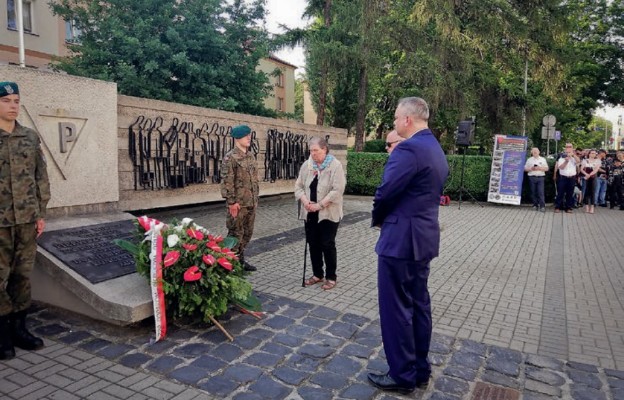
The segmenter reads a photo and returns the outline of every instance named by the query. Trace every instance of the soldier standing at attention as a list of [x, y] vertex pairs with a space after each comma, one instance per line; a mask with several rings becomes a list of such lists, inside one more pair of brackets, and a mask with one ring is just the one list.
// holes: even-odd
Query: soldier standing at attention
[[257, 271], [255, 267], [246, 262], [244, 256], [244, 249], [251, 239], [253, 233], [256, 210], [258, 204], [259, 188], [256, 160], [249, 150], [251, 143], [251, 129], [245, 125], [240, 125], [232, 128], [231, 135], [234, 139], [235, 147], [225, 155], [221, 169], [222, 173], [221, 192], [222, 197], [226, 199], [227, 207], [226, 227], [228, 228], [228, 235], [238, 239], [238, 243], [233, 250], [238, 253], [240, 261], [246, 271]]
[[14, 346], [27, 350], [35, 350], [44, 347], [43, 341], [29, 333], [24, 323], [31, 300], [31, 289], [30, 276], [34, 264], [37, 246], [36, 239], [43, 231], [45, 226], [44, 219], [47, 204], [50, 198], [50, 190], [45, 160], [41, 149], [39, 135], [31, 129], [21, 126], [16, 120], [19, 112], [20, 100], [18, 85], [12, 82], [0, 82], [0, 360], [10, 359], [15, 356]]

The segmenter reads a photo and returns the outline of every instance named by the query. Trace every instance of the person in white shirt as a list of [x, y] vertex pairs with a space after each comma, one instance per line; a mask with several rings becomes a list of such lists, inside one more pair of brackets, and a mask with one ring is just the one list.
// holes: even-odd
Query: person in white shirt
[[559, 177], [557, 181], [557, 194], [555, 204], [555, 213], [559, 213], [562, 208], [567, 213], [571, 213], [574, 206], [574, 189], [576, 181], [577, 171], [577, 167], [580, 163], [580, 159], [574, 153], [574, 149], [572, 143], [566, 143], [564, 156], [563, 154], [557, 162], [556, 167], [558, 170]]
[[529, 180], [533, 203], [533, 209], [541, 212], [545, 212], [545, 197], [544, 192], [545, 172], [548, 171], [548, 165], [545, 158], [540, 156], [540, 151], [537, 147], [531, 148], [531, 157], [528, 158], [523, 169], [528, 173]]

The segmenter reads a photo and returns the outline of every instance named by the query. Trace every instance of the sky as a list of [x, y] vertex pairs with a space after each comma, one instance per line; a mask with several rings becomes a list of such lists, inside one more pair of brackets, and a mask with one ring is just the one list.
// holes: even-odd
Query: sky
[[[288, 26], [289, 28], [304, 27], [309, 23], [309, 20], [302, 20], [302, 14], [307, 4], [307, 0], [267, 0], [267, 29], [273, 33], [281, 33], [282, 31], [279, 27], [280, 24]], [[285, 49], [275, 53], [277, 57], [298, 67], [297, 74], [304, 73], [303, 67], [305, 66], [305, 57], [301, 46], [293, 49]]]

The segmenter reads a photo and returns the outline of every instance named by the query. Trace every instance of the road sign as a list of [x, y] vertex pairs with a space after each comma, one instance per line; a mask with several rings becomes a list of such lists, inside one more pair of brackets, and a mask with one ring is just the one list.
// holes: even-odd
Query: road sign
[[543, 117], [543, 125], [547, 127], [554, 127], [556, 122], [556, 119], [554, 115], [547, 115]]
[[555, 139], [555, 132], [556, 132], [554, 127], [547, 126], [543, 126], [545, 127], [542, 127], [541, 136], [541, 138], [545, 140], [546, 139], [550, 140], [554, 139], [557, 140], [559, 139]]
[[554, 136], [554, 140], [558, 141], [561, 140], [561, 131], [556, 130]]

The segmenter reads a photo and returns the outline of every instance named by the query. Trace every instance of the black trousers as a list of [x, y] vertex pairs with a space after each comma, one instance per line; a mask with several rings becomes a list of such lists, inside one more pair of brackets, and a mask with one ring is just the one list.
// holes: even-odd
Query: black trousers
[[[309, 245], [310, 255], [314, 275], [318, 278], [324, 278], [335, 281], [337, 277], [336, 273], [337, 265], [337, 254], [335, 240], [339, 224], [338, 222], [333, 222], [328, 220], [318, 221], [318, 212], [313, 213], [308, 213], [308, 217], [305, 226], [306, 239]], [[323, 259], [325, 264], [325, 273], [323, 270]]]
[[[557, 183], [557, 194], [555, 204], [555, 208], [558, 209], [568, 210], [574, 208], [574, 189], [576, 181], [576, 177], [574, 175], [573, 177], [559, 176]], [[565, 203], [563, 202], [565, 197]]]

